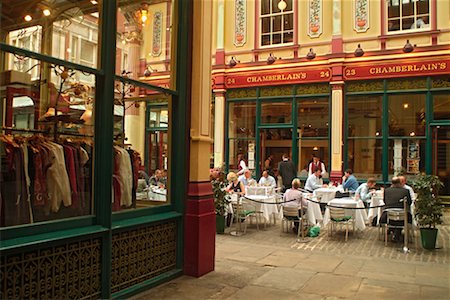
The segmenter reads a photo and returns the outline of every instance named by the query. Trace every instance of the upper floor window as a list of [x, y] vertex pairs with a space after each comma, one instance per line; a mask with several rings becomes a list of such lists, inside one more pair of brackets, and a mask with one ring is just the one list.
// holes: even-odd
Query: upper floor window
[[388, 32], [404, 31], [409, 30], [421, 29], [430, 27], [429, 16], [430, 18], [430, 0], [388, 0]]
[[266, 46], [290, 43], [293, 43], [294, 28], [293, 23], [293, 15], [294, 17], [292, 0], [261, 0], [260, 22], [261, 30], [261, 46]]

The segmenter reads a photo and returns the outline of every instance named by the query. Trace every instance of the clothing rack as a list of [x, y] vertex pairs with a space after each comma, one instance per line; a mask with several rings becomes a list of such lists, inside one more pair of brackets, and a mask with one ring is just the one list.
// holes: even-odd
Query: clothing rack
[[84, 134], [77, 133], [73, 132], [67, 132], [57, 131], [56, 134], [59, 135], [68, 135], [80, 137], [94, 137], [94, 135]]
[[2, 126], [1, 129], [1, 130], [10, 131], [20, 132], [35, 133], [48, 133], [51, 131], [48, 129], [44, 130], [34, 129], [23, 129], [11, 127], [6, 127]]

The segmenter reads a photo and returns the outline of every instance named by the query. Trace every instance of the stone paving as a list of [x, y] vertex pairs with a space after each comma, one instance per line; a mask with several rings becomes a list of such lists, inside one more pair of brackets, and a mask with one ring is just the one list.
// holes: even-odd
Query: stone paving
[[388, 243], [386, 248], [383, 241], [378, 240], [378, 229], [370, 226], [363, 232], [349, 235], [349, 239], [345, 243], [343, 232], [338, 232], [329, 238], [327, 230], [323, 229], [319, 237], [310, 239], [309, 243], [297, 243], [294, 233], [281, 233], [280, 224], [268, 226], [265, 230], [256, 231], [255, 227], [249, 227], [245, 236], [237, 237], [226, 234], [216, 236], [216, 260], [215, 271], [198, 278], [184, 276], [133, 297], [134, 300], [155, 299], [326, 299], [450, 299], [450, 210], [446, 209], [444, 218], [445, 224], [439, 227], [438, 242], [438, 249], [432, 251], [421, 249], [419, 237], [416, 243], [410, 243], [411, 253], [405, 254], [400, 251], [402, 244]]

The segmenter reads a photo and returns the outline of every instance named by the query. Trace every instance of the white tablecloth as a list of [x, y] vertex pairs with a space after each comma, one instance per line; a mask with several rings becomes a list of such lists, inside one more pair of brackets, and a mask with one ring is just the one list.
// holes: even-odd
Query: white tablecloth
[[[241, 199], [243, 200], [244, 205], [254, 206], [255, 210], [256, 211], [260, 211], [264, 217], [266, 221], [270, 221], [270, 216], [273, 214], [278, 215], [278, 209], [276, 204], [276, 195], [267, 196], [257, 195], [245, 195], [245, 197]], [[265, 202], [266, 203], [259, 203], [261, 202]], [[268, 204], [270, 203], [275, 203], [273, 204]], [[254, 201], [251, 200], [256, 200]]]
[[331, 200], [335, 198], [335, 195], [337, 191], [341, 191], [342, 193], [342, 188], [336, 187], [323, 187], [321, 188], [315, 189], [313, 193], [315, 197], [321, 198], [320, 202], [323, 203], [327, 203]]
[[150, 187], [149, 191], [148, 192], [148, 200], [157, 201], [166, 201], [167, 197], [167, 191], [166, 189], [162, 189], [155, 187]]
[[[353, 216], [355, 224], [355, 228], [360, 230], [364, 230], [366, 226], [365, 223], [367, 219], [367, 214], [365, 209], [345, 209], [345, 216]], [[364, 208], [364, 203], [360, 200], [357, 201], [352, 198], [345, 197], [347, 198], [342, 198], [334, 199], [328, 202], [328, 205], [345, 208]], [[330, 221], [330, 212], [327, 206], [324, 216], [323, 223], [325, 227]]]

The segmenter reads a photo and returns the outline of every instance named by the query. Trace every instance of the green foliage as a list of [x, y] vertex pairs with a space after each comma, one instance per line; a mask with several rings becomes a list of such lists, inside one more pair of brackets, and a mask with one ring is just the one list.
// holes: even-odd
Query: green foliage
[[213, 190], [215, 210], [216, 215], [224, 216], [226, 212], [226, 209], [229, 203], [230, 203], [229, 194], [226, 189], [227, 183], [225, 178], [225, 174], [219, 169], [214, 169], [211, 174], [211, 182]]
[[417, 198], [415, 204], [415, 217], [420, 227], [425, 228], [435, 228], [437, 224], [442, 224], [443, 206], [439, 197], [439, 192], [444, 186], [437, 176], [421, 174], [412, 184], [414, 190], [417, 194]]

